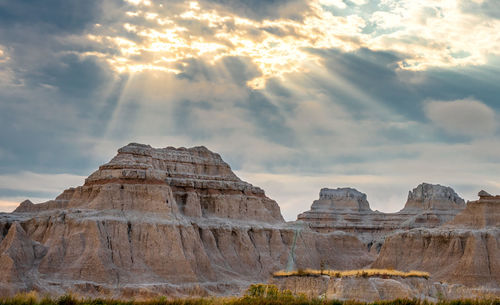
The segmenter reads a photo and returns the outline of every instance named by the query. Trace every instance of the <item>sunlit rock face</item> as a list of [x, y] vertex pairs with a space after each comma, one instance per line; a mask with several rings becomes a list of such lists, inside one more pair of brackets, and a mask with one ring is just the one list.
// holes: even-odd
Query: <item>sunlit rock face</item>
[[433, 278], [438, 280], [463, 284], [470, 286], [482, 286], [500, 288], [500, 196], [486, 196], [481, 192], [479, 201], [468, 202], [466, 208], [447, 224], [437, 228], [415, 229], [389, 236], [381, 249], [380, 254], [373, 266], [379, 268], [392, 268], [404, 270], [414, 269], [431, 272]]
[[0, 260], [9, 270], [0, 276], [0, 295], [8, 295], [22, 291], [36, 290], [46, 293], [61, 294], [70, 291], [88, 295], [103, 295], [113, 297], [149, 297], [161, 294], [172, 295], [235, 294], [246, 288], [250, 283], [266, 281], [272, 272], [285, 268], [290, 259], [293, 244], [293, 266], [299, 268], [320, 268], [320, 264], [339, 269], [364, 267], [376, 259], [355, 236], [340, 232], [322, 234], [296, 224], [285, 224], [276, 202], [266, 197], [263, 190], [239, 179], [221, 157], [204, 147], [156, 149], [143, 144], [130, 144], [120, 149], [115, 157], [88, 177], [83, 185], [66, 190], [54, 200], [38, 204], [25, 201], [11, 214], [0, 213]]
[[436, 227], [449, 221], [465, 207], [464, 200], [457, 195], [450, 187], [422, 183], [410, 192], [405, 207], [397, 213], [383, 213], [371, 210], [366, 195], [352, 188], [321, 189], [319, 200], [314, 201], [310, 210], [299, 215], [298, 219], [307, 222], [315, 231], [322, 232], [343, 231], [356, 234], [370, 249], [375, 244], [374, 250], [379, 250], [385, 236], [398, 230], [420, 227]]
[[478, 201], [468, 202], [464, 211], [457, 215], [453, 220], [446, 224], [446, 226], [453, 227], [464, 227], [473, 229], [492, 228], [500, 228], [500, 195], [494, 196], [482, 191], [478, 194], [480, 198]]
[[101, 210], [119, 210], [161, 213], [172, 215], [179, 213], [190, 217], [215, 217], [273, 222], [283, 222], [279, 207], [276, 202], [266, 197], [263, 190], [239, 179], [219, 155], [210, 151], [206, 147], [154, 149], [148, 145], [132, 143], [118, 150], [118, 154], [108, 163], [103, 165], [86, 179], [83, 186], [66, 190], [54, 200], [38, 205], [22, 203], [15, 212], [41, 211], [48, 209], [71, 208], [85, 208]]

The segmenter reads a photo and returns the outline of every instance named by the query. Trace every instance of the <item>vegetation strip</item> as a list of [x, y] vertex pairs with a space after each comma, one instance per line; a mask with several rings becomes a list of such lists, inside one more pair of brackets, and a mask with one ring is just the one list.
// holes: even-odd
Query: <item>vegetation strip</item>
[[500, 299], [488, 299], [474, 300], [470, 299], [450, 300], [440, 300], [435, 303], [423, 300], [413, 299], [397, 299], [390, 301], [380, 301], [368, 303], [350, 300], [346, 301], [334, 300], [329, 300], [317, 298], [308, 298], [303, 295], [294, 295], [289, 291], [281, 291], [274, 285], [256, 284], [250, 286], [243, 297], [222, 297], [198, 298], [168, 299], [164, 297], [160, 297], [144, 301], [109, 299], [100, 299], [78, 298], [71, 295], [65, 295], [56, 299], [48, 297], [40, 297], [35, 293], [20, 294], [10, 298], [0, 298], [0, 305], [500, 305]]
[[299, 269], [292, 271], [278, 271], [273, 273], [274, 278], [275, 277], [302, 276], [320, 276], [325, 275], [338, 278], [345, 277], [403, 277], [401, 278], [416, 277], [429, 278], [430, 274], [428, 272], [418, 271], [413, 270], [408, 272], [401, 271], [388, 269], [369, 269], [347, 270], [326, 270], [304, 269]]

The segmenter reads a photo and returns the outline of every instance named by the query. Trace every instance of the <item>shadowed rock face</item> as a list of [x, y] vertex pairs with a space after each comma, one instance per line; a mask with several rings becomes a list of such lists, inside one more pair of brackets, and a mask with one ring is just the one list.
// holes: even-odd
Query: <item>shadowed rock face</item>
[[[0, 214], [0, 259], [10, 262], [9, 272], [0, 277], [0, 287], [3, 295], [31, 289], [57, 294], [73, 291], [88, 295], [100, 295], [120, 297], [147, 297], [159, 294], [176, 295], [231, 294], [246, 288], [250, 282], [266, 281], [272, 272], [284, 268], [288, 260], [292, 243], [295, 243], [295, 265], [300, 268], [319, 268], [322, 262], [331, 268], [359, 268], [371, 263], [374, 259], [356, 237], [342, 233], [320, 234], [305, 227], [298, 233], [297, 226], [285, 223], [276, 202], [268, 198], [261, 189], [238, 179], [220, 156], [203, 147], [154, 149], [147, 145], [131, 144], [120, 149], [115, 157], [87, 178], [84, 185], [66, 190], [54, 200], [39, 204], [24, 202], [11, 214]], [[35, 251], [35, 245], [43, 247], [44, 251]]]
[[472, 286], [484, 285], [499, 288], [500, 281], [500, 196], [481, 196], [479, 200], [467, 203], [467, 207], [450, 222], [441, 227], [432, 229], [416, 229], [391, 235], [387, 238], [373, 267], [380, 268], [392, 268], [404, 270], [414, 269], [431, 272], [434, 279]]
[[298, 219], [309, 223], [312, 228], [319, 232], [330, 232], [339, 230], [356, 234], [370, 249], [374, 244], [377, 251], [387, 235], [398, 230], [422, 227], [436, 227], [450, 220], [465, 207], [464, 201], [449, 187], [424, 183], [418, 186], [410, 192], [405, 207], [397, 213], [383, 213], [371, 210], [365, 194], [351, 188], [321, 189], [319, 200], [314, 201], [310, 210], [299, 215]]

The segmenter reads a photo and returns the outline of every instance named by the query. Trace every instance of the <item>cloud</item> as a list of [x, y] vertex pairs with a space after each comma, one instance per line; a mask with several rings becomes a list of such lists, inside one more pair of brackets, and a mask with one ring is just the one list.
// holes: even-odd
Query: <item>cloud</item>
[[31, 192], [56, 193], [56, 194], [61, 192], [65, 189], [74, 186], [82, 185], [84, 180], [86, 177], [69, 174], [44, 174], [29, 172], [26, 171], [14, 174], [0, 175], [0, 189], [5, 190], [9, 190]]
[[17, 27], [29, 27], [39, 31], [43, 29], [49, 31], [73, 32], [83, 30], [87, 25], [100, 16], [99, 1], [93, 0], [82, 1], [48, 0], [43, 3], [37, 1], [25, 0], [19, 0], [17, 1], [3, 1], [0, 5], [0, 23], [1, 27], [6, 27], [10, 29]]
[[481, 137], [490, 136], [496, 131], [497, 125], [497, 120], [495, 111], [480, 101], [472, 99], [462, 99], [464, 100], [446, 101], [427, 101], [424, 106], [426, 115], [435, 125], [449, 133], [455, 135], [459, 135]]
[[310, 10], [308, 1], [304, 0], [251, 0], [253, 1], [245, 0], [202, 0], [201, 3], [204, 9], [216, 8], [219, 10], [228, 10], [235, 14], [256, 20], [285, 18], [290, 19], [302, 19], [304, 14]]
[[13, 197], [6, 197], [0, 196], [0, 213], [3, 212], [7, 212], [9, 213], [19, 206], [20, 203], [25, 200], [28, 199], [34, 203], [40, 203], [45, 202], [54, 198], [44, 197], [42, 198], [29, 196], [29, 198], [26, 197], [28, 196], [21, 197], [23, 196]]
[[18, 206], [21, 201], [12, 201], [0, 200], [0, 212], [11, 212]]

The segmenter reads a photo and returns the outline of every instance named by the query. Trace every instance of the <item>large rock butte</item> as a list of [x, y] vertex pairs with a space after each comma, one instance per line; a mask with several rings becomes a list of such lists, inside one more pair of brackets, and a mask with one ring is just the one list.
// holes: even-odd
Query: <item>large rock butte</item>
[[319, 268], [322, 261], [332, 268], [360, 268], [372, 262], [375, 258], [356, 237], [340, 232], [321, 234], [296, 224], [285, 224], [276, 202], [266, 197], [264, 191], [240, 180], [218, 154], [213, 153], [204, 147], [156, 149], [146, 145], [130, 144], [118, 150], [118, 155], [87, 178], [83, 186], [67, 189], [54, 200], [39, 204], [24, 201], [12, 214], [0, 213], [0, 261], [3, 271], [0, 277], [0, 297], [23, 291], [35, 290], [56, 295], [71, 291], [87, 296], [119, 297], [148, 297], [161, 294], [176, 295], [235, 294], [246, 288], [249, 283], [267, 281], [271, 273], [288, 265], [300, 268]]

